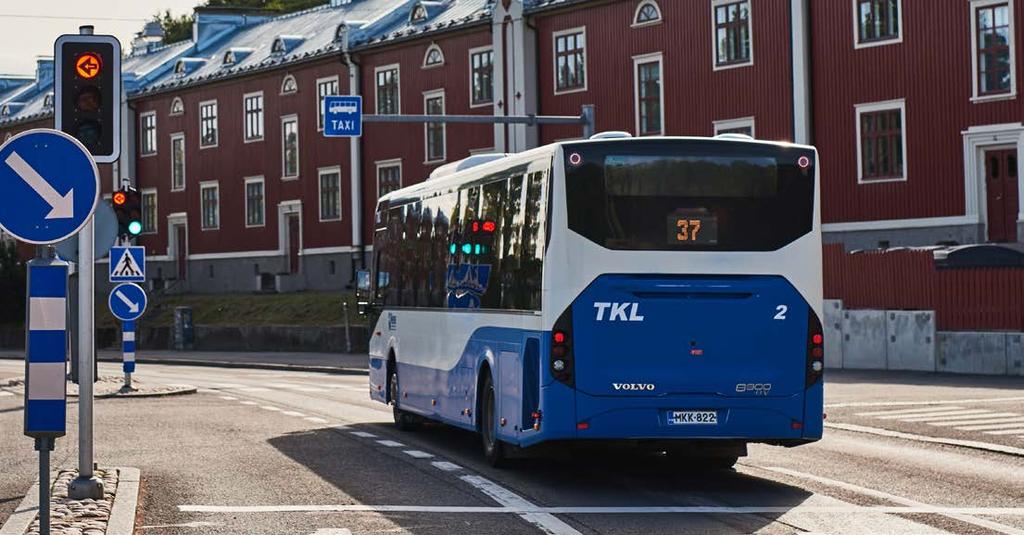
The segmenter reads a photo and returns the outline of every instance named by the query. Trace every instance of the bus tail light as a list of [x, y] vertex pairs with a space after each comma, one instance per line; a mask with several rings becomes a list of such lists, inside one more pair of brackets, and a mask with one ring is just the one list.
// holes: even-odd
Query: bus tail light
[[809, 388], [821, 380], [824, 369], [824, 342], [823, 329], [820, 321], [813, 309], [809, 309], [808, 314], [808, 331], [806, 363], [807, 367], [806, 374], [806, 387]]
[[551, 335], [551, 344], [549, 365], [552, 376], [557, 380], [570, 386], [574, 386], [574, 363], [572, 347], [571, 324], [571, 306], [562, 313], [556, 322]]

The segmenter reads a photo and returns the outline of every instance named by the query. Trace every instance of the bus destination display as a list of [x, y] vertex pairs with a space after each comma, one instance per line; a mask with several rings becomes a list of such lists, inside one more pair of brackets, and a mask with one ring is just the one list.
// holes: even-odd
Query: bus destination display
[[714, 245], [718, 243], [718, 226], [715, 214], [705, 209], [681, 209], [670, 214], [668, 218], [668, 243], [675, 246], [696, 245]]

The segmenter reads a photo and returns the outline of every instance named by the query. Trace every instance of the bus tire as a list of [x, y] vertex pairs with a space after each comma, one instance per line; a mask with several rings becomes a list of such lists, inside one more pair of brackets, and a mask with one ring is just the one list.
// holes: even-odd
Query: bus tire
[[480, 429], [485, 459], [492, 467], [501, 467], [507, 462], [506, 446], [497, 436], [496, 400], [493, 382], [488, 372], [484, 379], [481, 390], [482, 395], [480, 415]]
[[390, 375], [389, 384], [389, 388], [393, 410], [393, 417], [396, 428], [402, 431], [411, 431], [416, 430], [419, 426], [419, 419], [415, 416], [399, 408], [399, 386], [397, 369], [393, 369]]

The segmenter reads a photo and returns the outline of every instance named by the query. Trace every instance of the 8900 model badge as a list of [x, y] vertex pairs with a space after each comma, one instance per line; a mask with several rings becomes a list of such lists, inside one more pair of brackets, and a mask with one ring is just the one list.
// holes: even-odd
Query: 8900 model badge
[[762, 395], [767, 396], [772, 388], [772, 383], [738, 383], [735, 389], [737, 393], [752, 393], [756, 395]]

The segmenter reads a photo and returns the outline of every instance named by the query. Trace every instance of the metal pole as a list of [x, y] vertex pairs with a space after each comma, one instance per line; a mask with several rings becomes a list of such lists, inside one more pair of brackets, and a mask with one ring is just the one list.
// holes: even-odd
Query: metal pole
[[52, 451], [54, 446], [54, 440], [49, 437], [44, 437], [35, 439], [35, 448], [39, 453], [39, 510], [38, 508], [40, 535], [46, 535], [50, 534], [50, 463], [50, 451]]
[[583, 124], [583, 135], [584, 139], [588, 139], [596, 133], [596, 105], [588, 104], [582, 106], [581, 117]]
[[346, 352], [350, 354], [352, 353], [352, 344], [350, 330], [349, 312], [349, 308], [347, 300], [343, 300], [342, 306], [343, 310], [344, 322], [346, 338]]

